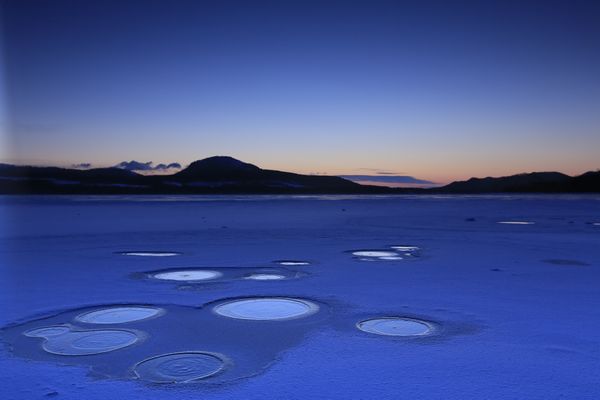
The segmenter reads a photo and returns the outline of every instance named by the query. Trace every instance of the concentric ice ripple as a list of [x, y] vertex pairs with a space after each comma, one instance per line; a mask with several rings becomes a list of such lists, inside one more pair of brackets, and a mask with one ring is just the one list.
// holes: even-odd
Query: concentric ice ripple
[[431, 333], [433, 329], [431, 325], [427, 322], [409, 318], [395, 317], [383, 317], [381, 318], [376, 318], [363, 321], [357, 324], [358, 329], [363, 331], [380, 335], [397, 336], [423, 336]]
[[222, 316], [239, 319], [254, 320], [283, 320], [304, 317], [315, 313], [319, 310], [319, 306], [312, 302], [305, 300], [290, 298], [275, 297], [271, 298], [249, 298], [229, 301], [214, 307], [213, 311]]
[[208, 280], [218, 278], [222, 276], [221, 272], [211, 270], [193, 269], [170, 271], [158, 273], [152, 275], [153, 278], [161, 280], [186, 281], [191, 281]]
[[134, 371], [139, 378], [143, 380], [155, 383], [184, 383], [209, 377], [217, 373], [224, 368], [225, 364], [224, 360], [216, 354], [201, 352], [181, 352], [161, 355], [144, 360], [135, 365]]
[[68, 332], [71, 330], [66, 326], [52, 326], [48, 327], [45, 327], [32, 329], [25, 332], [24, 333], [25, 336], [34, 337], [48, 337], [60, 335]]
[[93, 324], [115, 324], [132, 322], [142, 320], [156, 316], [164, 312], [164, 310], [160, 308], [133, 306], [123, 306], [119, 307], [113, 307], [86, 312], [75, 317], [76, 321]]
[[130, 346], [139, 340], [138, 336], [134, 332], [123, 330], [102, 330], [72, 331], [67, 328], [67, 332], [58, 333], [54, 327], [36, 329], [35, 332], [29, 331], [25, 333], [28, 336], [43, 337], [45, 340], [42, 346], [45, 351], [53, 354], [69, 356], [77, 356], [90, 355], [104, 353], [116, 350]]

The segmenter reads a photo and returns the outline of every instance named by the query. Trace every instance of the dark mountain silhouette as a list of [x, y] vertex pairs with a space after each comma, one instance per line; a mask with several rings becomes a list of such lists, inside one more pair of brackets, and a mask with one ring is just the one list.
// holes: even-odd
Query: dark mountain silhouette
[[495, 178], [490, 177], [484, 178], [472, 178], [466, 181], [458, 181], [438, 189], [442, 192], [453, 193], [483, 193], [506, 192], [563, 192], [565, 186], [572, 178], [567, 175], [556, 172], [538, 172]]
[[257, 193], [382, 193], [387, 192], [387, 188], [360, 185], [338, 177], [304, 175], [264, 169], [229, 157], [213, 157], [191, 163], [186, 169], [171, 175], [156, 175], [144, 176], [128, 170], [117, 168], [109, 168], [82, 170], [46, 167], [19, 166], [0, 164], [0, 193], [95, 194], [166, 194]]
[[216, 156], [194, 162], [183, 170], [171, 175], [141, 175], [134, 172], [118, 168], [101, 168], [84, 170], [49, 167], [20, 166], [0, 164], [0, 193], [5, 194], [421, 194], [436, 193], [449, 194], [492, 193], [600, 193], [600, 170], [573, 177], [556, 172], [529, 173], [497, 178], [472, 178], [466, 181], [455, 182], [443, 187], [427, 189], [413, 188], [395, 188], [361, 185], [336, 176], [305, 175], [265, 169], [226, 156]]

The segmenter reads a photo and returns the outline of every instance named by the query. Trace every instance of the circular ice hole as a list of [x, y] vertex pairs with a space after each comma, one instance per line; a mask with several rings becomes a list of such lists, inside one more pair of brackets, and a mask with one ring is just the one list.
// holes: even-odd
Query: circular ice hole
[[282, 280], [286, 278], [284, 275], [277, 274], [259, 273], [255, 273], [257, 274], [252, 274], [246, 277], [245, 279], [254, 280], [259, 280], [263, 281], [268, 280]]
[[306, 261], [286, 260], [281, 260], [279, 261], [275, 261], [277, 264], [285, 266], [303, 266], [310, 265], [310, 262]]
[[47, 338], [43, 345], [44, 350], [52, 354], [73, 356], [98, 354], [112, 351], [127, 347], [138, 341], [138, 336], [133, 332], [121, 330], [94, 330], [90, 331], [74, 331], [56, 336], [52, 336]]
[[192, 281], [209, 280], [218, 278], [222, 276], [221, 272], [210, 270], [203, 270], [200, 269], [196, 270], [183, 270], [171, 271], [154, 274], [153, 278], [162, 280], [185, 281]]
[[25, 336], [34, 337], [49, 337], [61, 335], [70, 331], [69, 327], [63, 326], [52, 326], [48, 327], [45, 327], [32, 329], [25, 332], [24, 333]]
[[399, 255], [395, 252], [388, 251], [372, 250], [363, 250], [359, 251], [354, 251], [351, 253], [355, 256], [360, 257], [392, 257], [397, 256]]
[[291, 298], [278, 298], [253, 298], [234, 300], [215, 306], [213, 310], [218, 314], [227, 317], [239, 319], [254, 320], [283, 320], [304, 317], [315, 313], [319, 310], [319, 306], [312, 302], [304, 300]]
[[500, 221], [497, 223], [501, 224], [518, 225], [530, 225], [535, 224], [535, 222], [523, 221]]
[[421, 249], [417, 246], [409, 246], [404, 245], [400, 246], [391, 246], [392, 249], [403, 252], [412, 252], [420, 250]]
[[184, 383], [206, 378], [216, 374], [224, 368], [225, 362], [222, 358], [215, 354], [202, 352], [181, 352], [161, 355], [144, 360], [135, 365], [134, 371], [139, 378], [154, 383]]
[[168, 257], [181, 255], [181, 253], [177, 252], [173, 252], [153, 251], [131, 251], [127, 252], [123, 252], [119, 254], [130, 256], [152, 257]]
[[357, 324], [358, 329], [363, 331], [380, 335], [397, 336], [421, 336], [430, 334], [434, 328], [428, 322], [408, 318], [396, 317], [381, 317], [362, 321]]
[[78, 315], [75, 319], [80, 322], [95, 324], [115, 324], [132, 322], [142, 320], [156, 316], [164, 312], [162, 309], [150, 307], [128, 306], [124, 306], [122, 307], [114, 307], [91, 311]]

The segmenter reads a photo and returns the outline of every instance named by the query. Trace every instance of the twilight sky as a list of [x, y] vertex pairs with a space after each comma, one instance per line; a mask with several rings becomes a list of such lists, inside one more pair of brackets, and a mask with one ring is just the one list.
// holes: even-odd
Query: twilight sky
[[69, 166], [80, 162], [104, 167], [126, 160], [186, 163], [213, 155], [229, 155], [263, 167], [297, 172], [353, 175], [400, 174], [441, 183], [472, 176], [505, 175], [520, 172], [556, 170], [574, 175], [600, 166], [600, 1], [350, 1], [314, 1], [86, 0], [2, 0], [1, 100], [3, 133], [0, 144], [0, 162]]

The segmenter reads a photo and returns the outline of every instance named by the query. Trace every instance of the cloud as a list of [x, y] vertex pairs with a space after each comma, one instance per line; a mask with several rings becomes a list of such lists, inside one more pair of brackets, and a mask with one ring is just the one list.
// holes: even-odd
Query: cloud
[[161, 163], [153, 167], [153, 161], [145, 162], [140, 162], [133, 160], [131, 161], [124, 161], [114, 166], [114, 167], [131, 171], [164, 171], [172, 169], [182, 169], [181, 164], [177, 163], [173, 163], [167, 164]]
[[181, 169], [182, 168], [181, 164], [177, 163], [164, 164], [162, 163], [153, 168], [156, 170], [177, 169]]
[[360, 168], [357, 170], [367, 171], [371, 172], [377, 175], [401, 175], [404, 173], [402, 172], [397, 172], [381, 171], [380, 169], [374, 168]]
[[89, 169], [93, 166], [92, 165], [91, 163], [80, 163], [78, 164], [73, 164], [72, 163], [71, 168], [78, 169]]
[[353, 181], [364, 181], [384, 183], [397, 184], [409, 184], [430, 185], [435, 183], [430, 181], [419, 179], [411, 176], [382, 174], [383, 175], [340, 175], [340, 177]]

